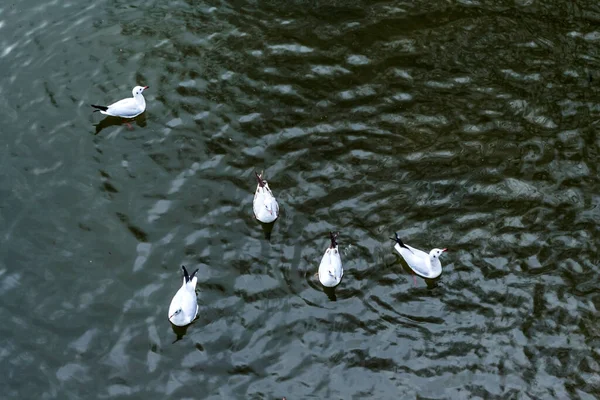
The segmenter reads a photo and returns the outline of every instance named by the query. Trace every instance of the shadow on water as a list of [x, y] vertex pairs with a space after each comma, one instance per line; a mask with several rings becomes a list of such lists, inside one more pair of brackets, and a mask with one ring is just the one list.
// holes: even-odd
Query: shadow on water
[[176, 336], [176, 339], [171, 343], [173, 344], [180, 340], [186, 335], [187, 331], [187, 329], [191, 326], [193, 322], [192, 320], [192, 323], [182, 327], [183, 326], [177, 326], [171, 323], [171, 327]]
[[438, 287], [439, 278], [433, 279], [429, 279], [423, 278], [427, 286], [427, 289], [434, 289]]
[[98, 135], [101, 131], [109, 127], [114, 126], [120, 126], [126, 124], [130, 124], [134, 122], [141, 127], [146, 127], [147, 121], [145, 113], [143, 113], [136, 118], [130, 119], [124, 119], [119, 117], [107, 116], [97, 124], [94, 125], [96, 129], [94, 135]]
[[337, 301], [337, 298], [335, 293], [335, 289], [337, 286], [335, 287], [323, 287], [323, 290], [324, 292], [331, 301]]
[[275, 222], [269, 223], [263, 223], [259, 221], [258, 221], [261, 226], [263, 231], [264, 237], [267, 241], [270, 241], [273, 228], [277, 220], [273, 221]]

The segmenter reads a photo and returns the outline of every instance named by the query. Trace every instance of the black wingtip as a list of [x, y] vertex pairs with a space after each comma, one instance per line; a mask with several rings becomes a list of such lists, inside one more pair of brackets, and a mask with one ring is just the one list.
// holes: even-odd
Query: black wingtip
[[184, 265], [181, 266], [181, 267], [183, 271], [185, 279], [185, 281], [186, 283], [190, 281], [190, 277], [187, 270], [186, 269]]
[[102, 106], [90, 104], [90, 106], [97, 109], [96, 111], [100, 110], [103, 111], [107, 111], [108, 107], [106, 106]]
[[190, 278], [189, 276], [190, 280], [192, 280], [196, 274], [199, 270], [200, 269], [196, 269], [190, 276]]
[[412, 253], [412, 250], [405, 245], [400, 238], [396, 232], [395, 233], [395, 238], [389, 238], [394, 241], [402, 247], [408, 250]]
[[339, 232], [335, 233], [331, 231], [330, 232], [330, 236], [331, 244], [330, 248], [334, 248], [338, 246], [337, 241], [337, 237], [339, 236]]
[[264, 181], [262, 178], [261, 174], [258, 174], [255, 170], [255, 175], [257, 179], [257, 181], [260, 187], [264, 187], [265, 182]]
[[406, 248], [406, 247], [400, 238], [396, 232], [394, 238], [389, 238], [398, 244], [402, 247]]

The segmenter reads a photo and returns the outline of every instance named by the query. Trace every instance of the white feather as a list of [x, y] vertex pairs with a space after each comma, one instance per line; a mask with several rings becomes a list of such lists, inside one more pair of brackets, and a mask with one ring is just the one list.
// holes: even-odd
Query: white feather
[[260, 221], [264, 223], [270, 223], [276, 220], [279, 214], [279, 206], [266, 180], [262, 179], [262, 175], [257, 175], [258, 179], [262, 180], [263, 185], [257, 183], [257, 186], [253, 201], [253, 209], [255, 217]]
[[403, 247], [397, 242], [394, 247], [397, 252], [401, 255], [411, 269], [418, 275], [424, 278], [433, 279], [441, 275], [442, 271], [442, 266], [439, 257], [446, 249], [442, 249], [434, 248], [428, 253], [413, 247], [405, 243], [402, 244], [407, 247]]
[[145, 111], [146, 107], [145, 99], [142, 93], [147, 87], [137, 86], [132, 89], [133, 97], [120, 100], [114, 103], [109, 105], [106, 111], [100, 110], [101, 114], [124, 118], [133, 118], [139, 115]]
[[195, 276], [187, 283], [185, 276], [184, 276], [182, 285], [173, 298], [169, 308], [169, 318], [170, 322], [177, 326], [185, 326], [189, 324], [197, 317], [198, 311], [197, 299], [195, 291], [197, 281], [197, 277]]
[[320, 263], [318, 271], [319, 279], [323, 286], [330, 287], [336, 286], [340, 283], [343, 276], [343, 270], [341, 258], [337, 244], [333, 239], [332, 243], [325, 252]]

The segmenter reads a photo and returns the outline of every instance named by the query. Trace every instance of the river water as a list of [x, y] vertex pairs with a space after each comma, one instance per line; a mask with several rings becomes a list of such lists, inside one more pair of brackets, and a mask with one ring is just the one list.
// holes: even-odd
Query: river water
[[[520, 0], [334, 1], [20, 1], [0, 4], [0, 163], [0, 344], [2, 398], [25, 399], [409, 399], [594, 399], [600, 391], [599, 249], [600, 5], [595, 1]], [[187, 330], [173, 329], [167, 319], [168, 303], [181, 284], [181, 264], [198, 271], [199, 318]], [[431, 282], [413, 278], [389, 238], [395, 232], [416, 248], [446, 247], [441, 278]], [[129, 127], [92, 111], [88, 104], [105, 104], [129, 96], [134, 85], [146, 85], [147, 111]], [[314, 276], [331, 230], [338, 231], [345, 272], [341, 285], [325, 293]], [[281, 206], [281, 215], [270, 231], [252, 216], [253, 172], [263, 170]]]

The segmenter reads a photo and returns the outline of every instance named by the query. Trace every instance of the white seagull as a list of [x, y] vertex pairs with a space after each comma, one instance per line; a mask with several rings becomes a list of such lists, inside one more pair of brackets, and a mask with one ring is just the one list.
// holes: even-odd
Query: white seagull
[[279, 208], [278, 204], [266, 180], [262, 179], [262, 174], [255, 173], [258, 182], [253, 202], [253, 209], [255, 217], [260, 221], [264, 223], [270, 223], [274, 221], [278, 218]]
[[93, 105], [90, 105], [97, 109], [94, 111], [100, 111], [102, 114], [129, 119], [136, 117], [145, 111], [146, 107], [146, 103], [142, 92], [150, 87], [148, 86], [135, 86], [132, 90], [133, 97], [120, 100], [107, 106]]
[[402, 242], [402, 241], [395, 232], [395, 238], [390, 238], [396, 242], [394, 249], [400, 254], [414, 273], [424, 278], [431, 279], [436, 278], [442, 274], [442, 266], [439, 258], [441, 254], [448, 250], [445, 248], [441, 249], [435, 248], [430, 251], [429, 254], [421, 250], [412, 247]]
[[338, 248], [337, 239], [339, 233], [330, 232], [330, 236], [331, 244], [325, 252], [319, 265], [318, 274], [319, 279], [323, 286], [328, 287], [333, 287], [339, 284], [343, 276], [343, 269], [341, 259]]
[[197, 277], [194, 275], [198, 272], [198, 268], [189, 276], [185, 266], [181, 266], [184, 274], [183, 284], [172, 299], [169, 309], [169, 320], [173, 325], [180, 326], [185, 326], [191, 323], [196, 317], [198, 313], [198, 308], [195, 290], [197, 282]]

